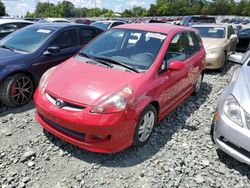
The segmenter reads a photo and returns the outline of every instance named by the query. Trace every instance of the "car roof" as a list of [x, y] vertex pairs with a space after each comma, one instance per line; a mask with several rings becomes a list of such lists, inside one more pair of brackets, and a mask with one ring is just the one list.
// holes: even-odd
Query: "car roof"
[[167, 34], [173, 31], [185, 31], [183, 30], [195, 31], [194, 29], [187, 27], [179, 26], [170, 24], [160, 23], [140, 23], [138, 24], [125, 24], [114, 27], [117, 28], [126, 29], [143, 30], [153, 32], [158, 32], [162, 33]]
[[47, 18], [43, 19], [51, 22], [58, 21], [63, 21], [70, 22], [68, 19], [60, 18]]
[[36, 23], [31, 21], [26, 20], [16, 19], [0, 19], [0, 24], [15, 23]]
[[192, 27], [224, 27], [224, 28], [228, 26], [228, 24], [221, 24], [217, 23], [219, 24], [198, 24], [190, 26]]
[[100, 21], [96, 21], [96, 23], [99, 22], [105, 22], [112, 23], [117, 22], [121, 22], [125, 23], [125, 22], [117, 20], [102, 20]]
[[80, 27], [93, 28], [98, 29], [98, 28], [91, 26], [82, 24], [66, 23], [38, 23], [34, 24], [28, 27], [31, 28], [43, 29], [58, 30], [66, 28]]

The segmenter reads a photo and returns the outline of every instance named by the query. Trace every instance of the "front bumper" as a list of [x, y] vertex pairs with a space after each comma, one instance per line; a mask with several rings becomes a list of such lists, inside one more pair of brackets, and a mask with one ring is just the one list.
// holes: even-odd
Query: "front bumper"
[[219, 53], [217, 54], [207, 54], [206, 57], [206, 61], [205, 66], [206, 64], [206, 69], [219, 69], [221, 67], [221, 63], [222, 63], [224, 57], [224, 53]]
[[73, 111], [61, 109], [53, 104], [47, 100], [46, 96], [37, 90], [34, 96], [34, 99], [37, 111], [36, 112], [36, 118], [39, 123], [49, 132], [65, 141], [90, 151], [101, 153], [115, 153], [120, 151], [132, 145], [133, 141], [133, 137], [134, 131], [139, 115], [135, 111], [129, 110], [123, 112], [111, 114], [96, 114], [90, 113], [91, 106], [87, 106], [81, 111]]
[[217, 144], [219, 148], [229, 155], [243, 163], [250, 165], [250, 130], [246, 128], [241, 127], [229, 119], [223, 112], [219, 111], [219, 115], [217, 121], [215, 121], [214, 126], [214, 132], [213, 134], [215, 143]]

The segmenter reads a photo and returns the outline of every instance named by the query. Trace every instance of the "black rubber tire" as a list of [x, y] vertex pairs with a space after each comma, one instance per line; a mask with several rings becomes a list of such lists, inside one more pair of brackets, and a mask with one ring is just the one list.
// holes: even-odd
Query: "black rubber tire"
[[[8, 77], [1, 83], [0, 84], [0, 99], [3, 104], [10, 107], [18, 107], [22, 106], [26, 104], [33, 98], [34, 90], [34, 84], [31, 78], [27, 75], [22, 73], [19, 73]], [[31, 80], [32, 84], [32, 95], [31, 95], [29, 100], [23, 103], [21, 103], [19, 104], [14, 101], [12, 97], [12, 89], [13, 85], [17, 82], [16, 81], [23, 77], [25, 77]]]
[[212, 142], [215, 143], [214, 138], [214, 133], [213, 135], [214, 131], [215, 121], [215, 117], [214, 115], [212, 122], [210, 130], [210, 134]]
[[221, 67], [217, 70], [220, 72], [222, 72], [224, 70], [225, 64], [227, 60], [227, 52], [225, 52], [223, 59], [221, 63]]
[[[143, 110], [143, 111], [137, 124], [134, 132], [133, 140], [133, 144], [135, 147], [139, 147], [145, 145], [148, 141], [149, 140], [152, 133], [156, 124], [157, 124], [157, 112], [154, 106], [150, 104]], [[142, 143], [139, 139], [138, 131], [139, 133], [139, 128], [145, 114], [149, 112], [150, 111], [152, 111], [153, 112], [155, 117], [155, 121], [151, 132], [147, 139], [143, 142]]]
[[[195, 89], [193, 93], [192, 92], [192, 96], [195, 96], [199, 94], [201, 90], [204, 76], [204, 72], [201, 73], [202, 78], [199, 90], [196, 90], [196, 86], [195, 84]], [[197, 80], [197, 82], [198, 82], [198, 81]], [[196, 84], [197, 84], [197, 83], [196, 82]]]

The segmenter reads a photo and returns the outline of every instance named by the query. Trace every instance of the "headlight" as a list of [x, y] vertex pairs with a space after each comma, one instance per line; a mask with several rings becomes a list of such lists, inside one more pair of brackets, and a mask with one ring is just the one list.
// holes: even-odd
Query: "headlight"
[[51, 73], [57, 68], [55, 67], [54, 67], [50, 69], [45, 72], [41, 78], [39, 84], [38, 88], [41, 89], [45, 88], [48, 82], [48, 78]]
[[224, 112], [229, 119], [230, 119], [237, 124], [241, 126], [242, 126], [242, 115], [243, 111], [238, 102], [232, 95], [229, 95], [225, 102], [224, 107]]
[[246, 125], [250, 130], [250, 114], [249, 114], [243, 109], [242, 108], [239, 104], [237, 100], [235, 99], [233, 95], [229, 95], [225, 102], [224, 107], [224, 112], [228, 118], [240, 126], [243, 127], [243, 125]]
[[111, 96], [102, 102], [90, 111], [93, 113], [112, 113], [119, 112], [123, 110], [134, 102], [134, 97], [132, 89], [129, 87], [125, 87], [124, 89], [117, 93]]
[[206, 54], [216, 54], [221, 53], [222, 49], [223, 48], [212, 48], [214, 49], [210, 49], [206, 50]]

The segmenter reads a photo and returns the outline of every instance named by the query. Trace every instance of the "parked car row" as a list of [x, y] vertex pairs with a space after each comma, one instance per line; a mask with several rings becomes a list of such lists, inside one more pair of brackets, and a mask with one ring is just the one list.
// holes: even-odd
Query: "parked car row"
[[[245, 152], [250, 152], [247, 142], [250, 137], [248, 122], [249, 117], [247, 93], [247, 77], [249, 53], [241, 60], [241, 56], [231, 56], [235, 51], [238, 38], [231, 25], [217, 24], [200, 24], [187, 27], [164, 24], [127, 24], [117, 21], [100, 21], [92, 24], [93, 26], [69, 23], [52, 23], [34, 24], [12, 33], [0, 41], [0, 99], [3, 104], [14, 107], [24, 105], [32, 99], [33, 95], [36, 108], [36, 119], [42, 126], [44, 130], [70, 143], [90, 151], [104, 153], [115, 153], [131, 146], [141, 146], [147, 143], [156, 124], [160, 121], [186, 99], [192, 95], [198, 94], [202, 84], [205, 68], [222, 70], [228, 57], [237, 59], [244, 64], [241, 69], [236, 72], [230, 84], [222, 94], [211, 130], [213, 138], [222, 150], [243, 162], [250, 164], [250, 160]], [[245, 91], [237, 88], [245, 86]]]
[[225, 18], [221, 20], [221, 23], [228, 23], [241, 24], [245, 25], [250, 23], [249, 19], [234, 18], [230, 19], [229, 18]]

